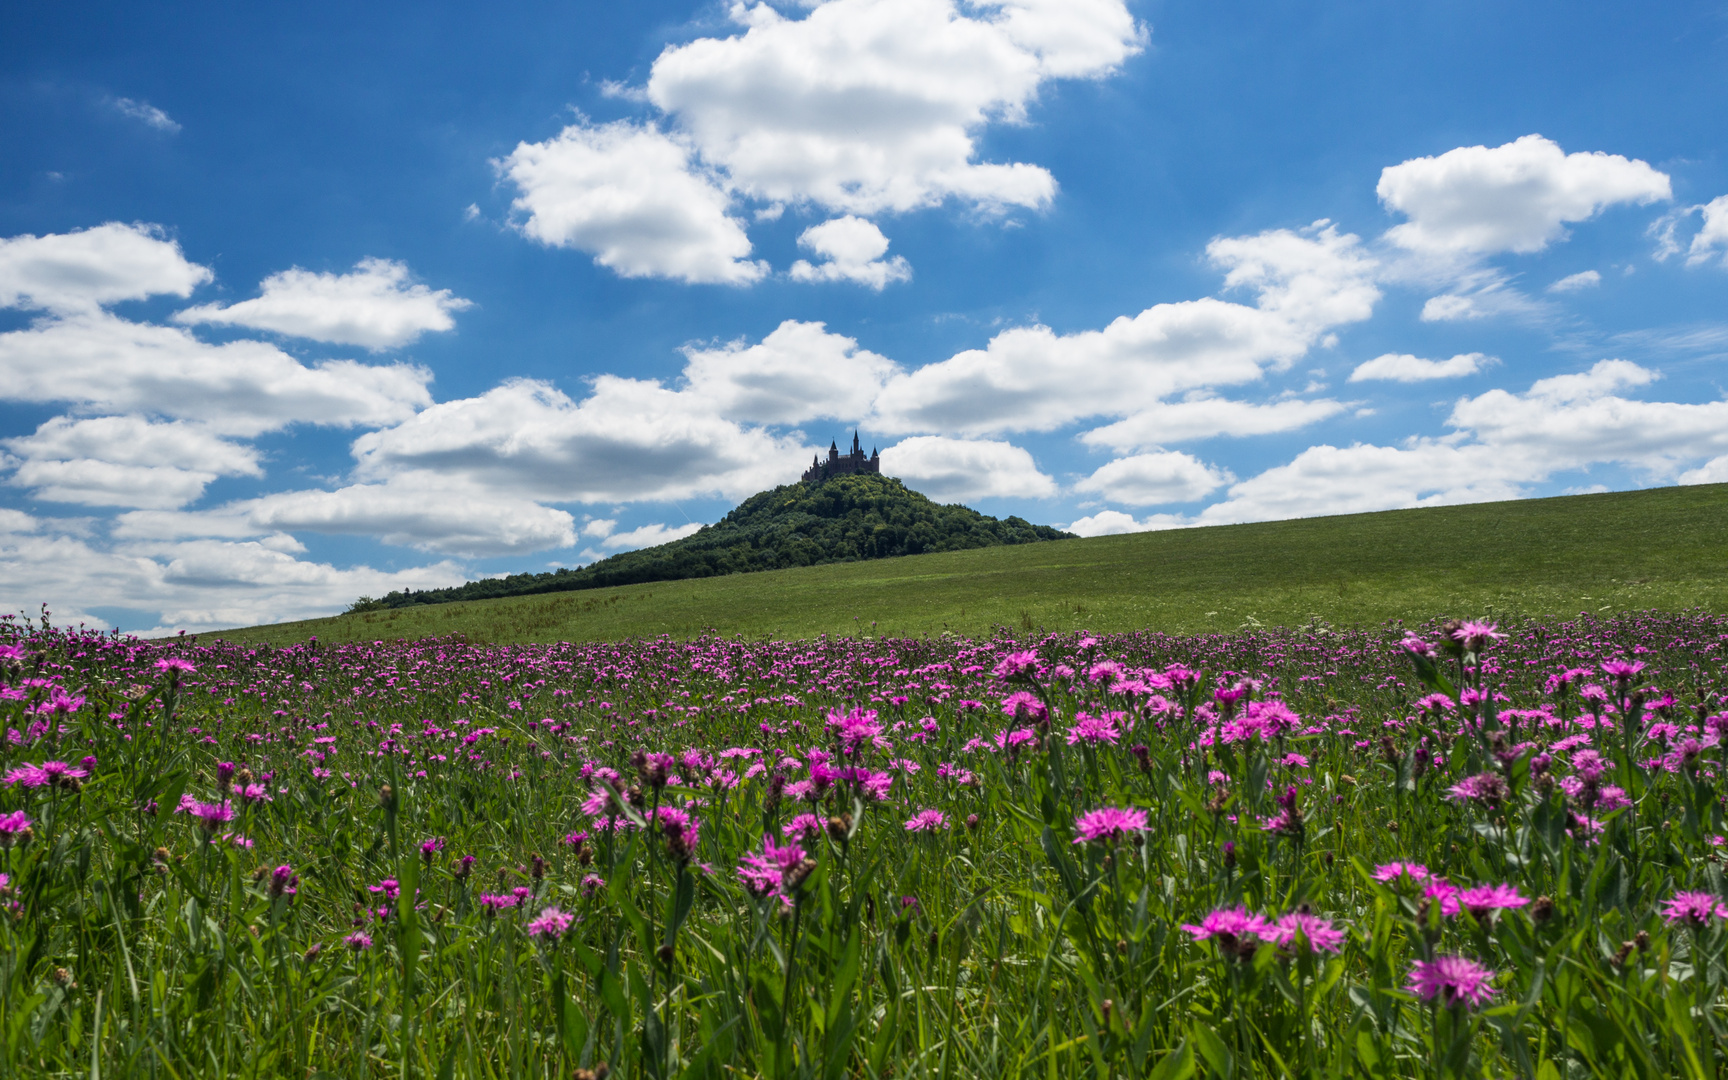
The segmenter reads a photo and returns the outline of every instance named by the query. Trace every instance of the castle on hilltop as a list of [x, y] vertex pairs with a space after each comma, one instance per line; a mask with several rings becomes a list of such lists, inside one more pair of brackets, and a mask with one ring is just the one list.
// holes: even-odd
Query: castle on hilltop
[[836, 476], [859, 474], [881, 474], [879, 452], [874, 447], [869, 457], [864, 456], [855, 430], [851, 451], [848, 455], [842, 456], [836, 443], [832, 442], [827, 459], [823, 460], [820, 455], [814, 456], [811, 467], [802, 474], [801, 481], [806, 482], [820, 482]]

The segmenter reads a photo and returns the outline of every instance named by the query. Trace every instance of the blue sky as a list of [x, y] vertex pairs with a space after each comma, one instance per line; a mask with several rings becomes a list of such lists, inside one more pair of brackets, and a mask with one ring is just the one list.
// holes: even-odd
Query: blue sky
[[0, 603], [139, 630], [219, 627], [337, 612], [357, 595], [582, 562], [691, 531], [758, 489], [793, 480], [813, 451], [859, 427], [892, 472], [930, 495], [1089, 534], [1728, 479], [1728, 158], [1728, 9], [1719, 4], [1208, 4], [1091, 0], [790, 0], [770, 4], [353, 5], [9, 5], [0, 23], [0, 491]]

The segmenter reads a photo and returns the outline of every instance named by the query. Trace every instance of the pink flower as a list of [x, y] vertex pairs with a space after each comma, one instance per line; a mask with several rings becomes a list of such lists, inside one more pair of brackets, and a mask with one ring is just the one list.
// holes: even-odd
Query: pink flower
[[1439, 956], [1433, 960], [1415, 962], [1406, 987], [1426, 1001], [1437, 1000], [1448, 1007], [1462, 1006], [1474, 1008], [1492, 999], [1497, 993], [1490, 984], [1495, 975], [1493, 971], [1467, 957]]
[[1494, 805], [1509, 797], [1510, 791], [1506, 781], [1498, 773], [1487, 772], [1468, 777], [1448, 789], [1448, 797], [1458, 801], [1474, 801]]
[[800, 864], [806, 857], [804, 850], [796, 843], [776, 847], [769, 835], [763, 835], [763, 853], [745, 852], [736, 871], [747, 891], [758, 897], [764, 897], [781, 892], [785, 874]]
[[945, 815], [938, 809], [923, 809], [904, 823], [905, 831], [914, 832], [937, 831], [947, 828]]
[[1432, 876], [1428, 868], [1422, 864], [1402, 862], [1393, 862], [1376, 867], [1372, 875], [1375, 880], [1385, 883], [1392, 883], [1404, 877], [1413, 882], [1421, 882]]
[[1424, 889], [1423, 894], [1425, 899], [1437, 902], [1443, 915], [1455, 916], [1463, 910], [1459, 897], [1462, 890], [1457, 886], [1453, 885], [1438, 877], [1432, 877]]
[[598, 875], [590, 873], [584, 876], [581, 883], [581, 888], [584, 896], [591, 899], [606, 890], [606, 881]]
[[156, 661], [154, 665], [155, 670], [173, 674], [186, 673], [195, 673], [197, 669], [191, 662], [179, 657], [166, 657]]
[[811, 841], [820, 837], [826, 829], [825, 822], [815, 814], [806, 813], [795, 816], [780, 829], [784, 837], [793, 842]]
[[1728, 918], [1728, 906], [1711, 893], [1679, 891], [1661, 910], [1665, 919], [1669, 924], [1683, 923], [1696, 929], [1701, 929], [1709, 925], [1711, 918]]
[[1203, 941], [1216, 937], [1232, 944], [1244, 938], [1270, 940], [1276, 937], [1274, 925], [1261, 916], [1247, 911], [1245, 906], [1238, 906], [1235, 910], [1222, 909], [1211, 912], [1198, 925], [1182, 924], [1182, 928], [1190, 933], [1195, 941]]
[[1467, 652], [1478, 653], [1491, 641], [1505, 639], [1506, 635], [1498, 632], [1496, 624], [1473, 621], [1463, 621], [1451, 634], [1453, 640], [1463, 644]]
[[298, 880], [297, 876], [289, 865], [283, 864], [275, 868], [271, 875], [270, 894], [273, 897], [296, 895]]
[[353, 951], [357, 953], [371, 949], [373, 945], [372, 937], [363, 932], [357, 931], [343, 939], [345, 943]]
[[1002, 713], [1015, 721], [1037, 723], [1045, 721], [1048, 717], [1048, 709], [1044, 702], [1035, 695], [1026, 691], [1018, 691], [1003, 699], [1001, 707]]
[[19, 838], [29, 831], [32, 825], [32, 821], [22, 809], [8, 814], [0, 815], [0, 845], [10, 846], [17, 842]]
[[207, 832], [215, 832], [220, 826], [233, 820], [234, 814], [232, 805], [228, 800], [207, 803], [184, 797], [179, 810], [188, 813]]
[[52, 785], [66, 786], [70, 781], [81, 780], [89, 775], [87, 771], [59, 761], [47, 761], [38, 765], [27, 764], [11, 770], [3, 779], [7, 784], [30, 788]]
[[1280, 936], [1277, 942], [1282, 948], [1305, 941], [1309, 950], [1338, 953], [1346, 937], [1345, 931], [1337, 928], [1328, 920], [1314, 915], [1300, 912], [1292, 912], [1280, 917], [1276, 922], [1276, 929]]
[[1010, 679], [1035, 674], [1038, 663], [1037, 653], [1031, 650], [1010, 653], [1003, 657], [996, 666], [993, 673], [999, 678]]
[[1516, 887], [1508, 884], [1484, 885], [1464, 890], [1458, 894], [1458, 902], [1475, 917], [1481, 919], [1493, 911], [1519, 908], [1530, 903], [1529, 899], [1520, 895]]
[[1120, 734], [1116, 726], [1116, 719], [1120, 714], [1112, 713], [1101, 716], [1093, 716], [1084, 712], [1076, 712], [1074, 725], [1067, 730], [1067, 745], [1083, 744], [1094, 745], [1102, 743], [1116, 744]]
[[1144, 833], [1149, 828], [1147, 812], [1142, 809], [1105, 807], [1082, 814], [1075, 822], [1076, 844], [1088, 842], [1113, 843], [1127, 838], [1133, 833]]
[[532, 937], [548, 938], [555, 943], [563, 937], [574, 921], [574, 915], [564, 912], [556, 906], [549, 906], [542, 911], [538, 917], [527, 924], [527, 932]]

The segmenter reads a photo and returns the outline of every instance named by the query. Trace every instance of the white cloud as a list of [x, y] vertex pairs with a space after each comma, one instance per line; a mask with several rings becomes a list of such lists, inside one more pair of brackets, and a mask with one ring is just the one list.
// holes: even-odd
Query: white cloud
[[1207, 249], [1213, 263], [1227, 270], [1226, 285], [1256, 292], [1255, 307], [1210, 298], [1157, 305], [1132, 318], [1120, 317], [1103, 330], [1061, 335], [1041, 325], [999, 333], [984, 349], [969, 350], [891, 380], [878, 400], [872, 424], [887, 431], [953, 431], [971, 435], [1021, 430], [1051, 430], [1088, 416], [1127, 416], [1186, 390], [1252, 382], [1267, 370], [1282, 370], [1336, 325], [1367, 319], [1380, 294], [1373, 283], [1374, 261], [1362, 252], [1357, 239], [1322, 221], [1300, 233], [1276, 229], [1256, 236], [1214, 240]]
[[1720, 253], [1723, 265], [1728, 267], [1728, 195], [1723, 195], [1699, 208], [1703, 216], [1703, 226], [1693, 237], [1688, 250], [1688, 265], [1702, 264]]
[[448, 331], [456, 325], [450, 313], [470, 308], [471, 302], [453, 295], [449, 289], [435, 291], [423, 284], [411, 283], [407, 264], [369, 257], [348, 274], [317, 273], [295, 268], [269, 276], [261, 283], [261, 296], [229, 305], [207, 304], [183, 310], [173, 317], [177, 323], [245, 326], [329, 343], [355, 345], [375, 350], [393, 348], [412, 343], [425, 333]]
[[792, 424], [819, 418], [854, 420], [866, 414], [886, 381], [901, 371], [893, 361], [859, 347], [855, 339], [827, 332], [823, 323], [787, 320], [755, 346], [736, 342], [721, 348], [685, 348], [687, 363], [683, 373], [690, 395], [704, 402], [720, 416], [730, 420], [768, 424]]
[[157, 465], [206, 470], [224, 475], [262, 475], [257, 451], [222, 438], [200, 425], [182, 422], [153, 423], [140, 416], [113, 416], [87, 419], [58, 417], [41, 424], [34, 434], [4, 440], [4, 444], [13, 451], [31, 459], [92, 459], [130, 465]]
[[1042, 82], [1056, 78], [1097, 78], [1109, 74], [1142, 46], [1143, 33], [1120, 0], [1079, 0], [1067, 4], [1005, 0], [969, 5], [969, 13], [947, 0], [830, 0], [800, 19], [787, 18], [764, 3], [730, 8], [745, 33], [722, 39], [705, 38], [667, 49], [655, 62], [647, 86], [648, 98], [691, 136], [707, 161], [724, 170], [734, 188], [753, 197], [774, 202], [812, 202], [832, 210], [861, 214], [910, 210], [955, 197], [982, 207], [1044, 205], [1054, 196], [1055, 180], [1038, 165], [976, 163], [976, 135], [993, 120], [1020, 121]]
[[164, 508], [180, 506], [199, 498], [207, 484], [222, 475], [262, 476], [256, 450], [222, 439], [201, 426], [179, 422], [154, 424], [137, 415], [76, 420], [60, 416], [41, 425], [33, 435], [4, 440], [5, 447], [22, 457], [9, 484], [30, 488], [37, 499], [101, 506]]
[[1389, 354], [1376, 357], [1357, 366], [1349, 377], [1349, 382], [1381, 380], [1409, 383], [1461, 377], [1474, 374], [1496, 361], [1480, 353], [1459, 354], [1445, 360], [1429, 360], [1406, 354]]
[[186, 260], [176, 242], [166, 239], [159, 227], [110, 223], [84, 230], [40, 236], [27, 234], [0, 240], [0, 307], [36, 308], [59, 312], [91, 312], [99, 306], [161, 294], [188, 296], [195, 287], [212, 279], [209, 270]]
[[882, 471], [901, 480], [934, 499], [962, 501], [992, 497], [1044, 498], [1057, 494], [1055, 481], [1039, 471], [1030, 453], [1007, 442], [957, 439], [937, 436], [912, 437], [882, 451]]
[[751, 284], [768, 272], [767, 263], [746, 261], [752, 247], [741, 222], [729, 214], [732, 197], [716, 179], [693, 164], [689, 147], [652, 126], [623, 121], [598, 126], [581, 119], [545, 143], [520, 143], [510, 156], [494, 164], [521, 192], [512, 206], [526, 217], [520, 226], [526, 235], [549, 246], [571, 247], [594, 253], [595, 262], [627, 277], [667, 277], [691, 283]]
[[1447, 294], [1430, 298], [1425, 303], [1420, 315], [1421, 321], [1430, 322], [1474, 320], [1485, 317], [1489, 313], [1478, 306], [1473, 297], [1455, 294]]
[[180, 329], [126, 321], [102, 311], [40, 321], [29, 328], [0, 334], [0, 381], [9, 400], [47, 403], [66, 402], [91, 411], [146, 414], [203, 421], [210, 430], [225, 434], [250, 436], [298, 422], [342, 426], [396, 423], [430, 403], [430, 372], [416, 365], [367, 365], [347, 360], [324, 361], [308, 366], [271, 345], [251, 340], [209, 346]]
[[153, 128], [171, 134], [178, 133], [183, 127], [161, 109], [144, 101], [124, 97], [111, 99], [111, 106], [122, 115], [138, 120]]
[[580, 530], [582, 536], [603, 539], [609, 536], [615, 531], [617, 523], [615, 519], [592, 519], [584, 520]]
[[572, 515], [523, 498], [475, 487], [459, 478], [420, 472], [393, 476], [386, 482], [356, 484], [329, 490], [286, 491], [231, 503], [210, 510], [188, 512], [136, 511], [118, 516], [113, 535], [124, 540], [179, 540], [195, 537], [242, 539], [301, 532], [375, 537], [385, 543], [430, 552], [468, 556], [518, 554], [574, 545], [576, 532]]
[[613, 551], [631, 550], [659, 546], [694, 534], [703, 527], [698, 523], [689, 523], [673, 527], [658, 522], [621, 533], [614, 533], [604, 538], [601, 547]]
[[1587, 270], [1561, 278], [1549, 285], [1546, 291], [1553, 293], [1566, 293], [1579, 291], [1600, 286], [1601, 276], [1597, 270]]
[[866, 220], [848, 215], [806, 229], [797, 240], [800, 246], [824, 257], [825, 261], [814, 265], [804, 260], [795, 261], [789, 273], [794, 280], [808, 282], [851, 281], [881, 291], [889, 282], [911, 280], [911, 267], [903, 257], [897, 256], [885, 262], [882, 258], [889, 246], [889, 241], [877, 226]]
[[1524, 394], [1498, 389], [1457, 402], [1447, 422], [1455, 433], [1441, 438], [1417, 438], [1399, 447], [1366, 445], [1310, 447], [1292, 461], [1232, 485], [1225, 500], [1206, 508], [1196, 519], [1205, 524], [1298, 517], [1523, 497], [1527, 485], [1599, 464], [1616, 464], [1638, 469], [1657, 481], [1683, 475], [1703, 482], [1714, 473], [1715, 461], [1683, 474], [1686, 463], [1722, 457], [1728, 449], [1728, 400], [1702, 403], [1645, 402], [1620, 396], [1619, 392], [1651, 383], [1657, 373], [1622, 360], [1603, 360], [1587, 371], [1538, 380]]
[[1123, 420], [1082, 433], [1078, 438], [1089, 446], [1110, 449], [1120, 453], [1221, 436], [1239, 437], [1273, 434], [1297, 430], [1343, 412], [1349, 406], [1331, 399], [1306, 400], [1293, 398], [1258, 404], [1222, 398], [1205, 391], [1192, 391], [1180, 401], [1154, 403]]
[[727, 421], [696, 393], [670, 391], [656, 382], [607, 376], [596, 378], [591, 395], [578, 402], [545, 383], [516, 379], [476, 397], [437, 404], [398, 426], [363, 435], [353, 444], [361, 477], [374, 480], [409, 471], [430, 470], [488, 489], [543, 501], [615, 502], [680, 499], [702, 494], [741, 497], [781, 481], [810, 450], [799, 442]]
[[1066, 527], [1065, 531], [1084, 537], [1092, 537], [1162, 530], [1189, 526], [1193, 523], [1191, 519], [1179, 515], [1155, 514], [1138, 520], [1130, 514], [1114, 510], [1104, 510], [1094, 514], [1078, 519]]
[[1728, 455], [1723, 455], [1714, 458], [1697, 468], [1681, 473], [1677, 479], [1678, 484], [1687, 485], [1728, 483]]
[[[1021, 123], [1042, 84], [1056, 78], [1103, 78], [1143, 47], [1146, 34], [1120, 0], [831, 0], [794, 19], [765, 4], [732, 3], [728, 14], [742, 32], [669, 47], [655, 60], [645, 88], [602, 84], [606, 96], [650, 103], [661, 115], [644, 123], [574, 124], [546, 142], [522, 143], [497, 169], [519, 189], [524, 232], [543, 243], [580, 248], [624, 276], [660, 276], [691, 282], [751, 283], [767, 272], [764, 263], [746, 261], [751, 249], [742, 220], [732, 214], [734, 196], [764, 204], [757, 219], [773, 219], [790, 203], [864, 216], [929, 207], [953, 198], [985, 212], [1048, 205], [1057, 190], [1054, 176], [1037, 164], [977, 162], [977, 138], [990, 123]], [[800, 273], [895, 281], [905, 271], [895, 259], [849, 276], [839, 258]]]
[[1196, 501], [1234, 479], [1228, 471], [1210, 466], [1188, 454], [1179, 452], [1158, 452], [1117, 459], [1104, 465], [1076, 485], [1078, 491], [1097, 494], [1112, 502], [1135, 506]]
[[1445, 255], [1484, 255], [1502, 252], [1532, 253], [1565, 236], [1565, 225], [1589, 219], [1608, 206], [1621, 203], [1647, 204], [1671, 198], [1669, 177], [1644, 162], [1599, 152], [1565, 154], [1555, 142], [1533, 134], [1495, 148], [1479, 146], [1457, 148], [1435, 157], [1416, 158], [1384, 169], [1376, 191], [1388, 209], [1404, 214], [1409, 220], [1386, 233], [1395, 244], [1415, 251]]
[[62, 618], [67, 608], [117, 607], [161, 612], [161, 629], [207, 630], [328, 615], [363, 594], [378, 595], [400, 588], [426, 589], [457, 584], [467, 578], [459, 566], [449, 562], [391, 573], [363, 567], [348, 569], [298, 559], [277, 540], [234, 542], [210, 539], [175, 542], [127, 541], [107, 550], [64, 530], [55, 519], [33, 519], [13, 511], [1, 514], [0, 545], [0, 607], [15, 610], [47, 602]]

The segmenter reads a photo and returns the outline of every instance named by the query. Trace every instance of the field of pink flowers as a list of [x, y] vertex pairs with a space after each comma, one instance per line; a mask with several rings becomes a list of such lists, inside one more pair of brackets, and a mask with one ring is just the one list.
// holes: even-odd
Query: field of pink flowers
[[1647, 614], [1563, 623], [1456, 622], [1354, 631], [762, 642], [716, 638], [500, 648], [451, 640], [283, 648], [137, 639], [0, 621], [0, 1076], [849, 1077], [1717, 1077], [1728, 1053], [1722, 836], [1728, 731], [1728, 619], [1700, 614]]

